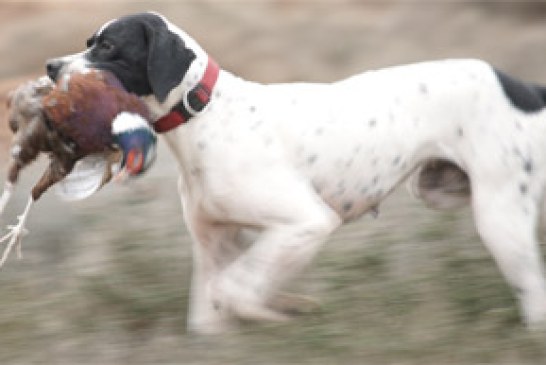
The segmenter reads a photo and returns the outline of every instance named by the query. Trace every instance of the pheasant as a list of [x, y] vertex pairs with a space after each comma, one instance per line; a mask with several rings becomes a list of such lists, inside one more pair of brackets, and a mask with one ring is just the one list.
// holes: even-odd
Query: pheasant
[[0, 199], [0, 215], [8, 203], [21, 170], [33, 161], [42, 152], [49, 155], [50, 164], [32, 190], [27, 204], [16, 225], [8, 227], [10, 231], [0, 239], [0, 243], [8, 241], [0, 262], [0, 267], [4, 264], [12, 248], [17, 245], [20, 256], [21, 239], [26, 232], [24, 226], [32, 205], [51, 186], [64, 180], [64, 194], [67, 198], [80, 199], [88, 197], [111, 179], [113, 166], [118, 163], [118, 176], [123, 179], [142, 174], [151, 166], [155, 158], [156, 138], [149, 125], [149, 115], [146, 107], [136, 95], [126, 92], [120, 82], [110, 73], [101, 70], [67, 75], [54, 84], [46, 77], [21, 85], [8, 96], [8, 119], [10, 128], [14, 134], [6, 184]]

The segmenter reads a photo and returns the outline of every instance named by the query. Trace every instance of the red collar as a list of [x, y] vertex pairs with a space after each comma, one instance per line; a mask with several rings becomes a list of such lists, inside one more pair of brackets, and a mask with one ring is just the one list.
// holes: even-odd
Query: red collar
[[218, 65], [213, 59], [209, 57], [207, 66], [201, 81], [183, 97], [183, 100], [173, 107], [170, 112], [157, 120], [153, 125], [154, 130], [158, 133], [164, 133], [173, 129], [186, 122], [205, 108], [208, 104], [211, 98], [212, 92], [218, 78], [220, 70]]

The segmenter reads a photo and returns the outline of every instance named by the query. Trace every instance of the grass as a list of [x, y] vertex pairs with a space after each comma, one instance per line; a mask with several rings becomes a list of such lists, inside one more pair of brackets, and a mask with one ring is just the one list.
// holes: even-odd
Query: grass
[[107, 272], [86, 277], [81, 279], [81, 292], [93, 304], [93, 308], [103, 308], [102, 312], [105, 317], [113, 318], [117, 325], [122, 326], [129, 334], [138, 336], [168, 322], [171, 330], [177, 332], [184, 327], [185, 313], [187, 309], [187, 291], [176, 290], [178, 286], [172, 282], [177, 277], [181, 278], [188, 277], [189, 273], [177, 267], [177, 262], [171, 258], [155, 254], [145, 245], [153, 238], [140, 235], [127, 240], [122, 238], [112, 241], [114, 247], [113, 254], [114, 259]]
[[[399, 194], [386, 204], [378, 221], [367, 218], [342, 228], [322, 250], [313, 264], [291, 288], [322, 299], [322, 309], [287, 324], [243, 325], [240, 330], [227, 336], [201, 337], [186, 333], [185, 325], [191, 268], [189, 237], [181, 227], [178, 203], [167, 198], [168, 194], [152, 190], [135, 197], [105, 197], [105, 206], [97, 202], [79, 207], [65, 222], [82, 229], [70, 229], [67, 234], [50, 232], [46, 242], [57, 241], [55, 249], [64, 254], [56, 261], [42, 254], [41, 237], [30, 235], [26, 244], [28, 257], [20, 263], [11, 262], [0, 275], [1, 294], [0, 299], [0, 364], [76, 363], [81, 364], [334, 364], [462, 364], [542, 363], [546, 358], [543, 339], [533, 337], [521, 326], [514, 297], [473, 230], [469, 212], [438, 214], [428, 211]], [[128, 218], [119, 223], [118, 217]]]

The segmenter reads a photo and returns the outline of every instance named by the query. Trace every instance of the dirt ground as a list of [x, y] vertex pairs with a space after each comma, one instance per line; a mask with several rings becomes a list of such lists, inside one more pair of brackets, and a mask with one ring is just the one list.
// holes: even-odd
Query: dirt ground
[[[339, 230], [293, 289], [321, 299], [321, 309], [284, 325], [243, 325], [239, 331], [226, 336], [200, 337], [186, 333], [185, 324], [191, 265], [190, 241], [182, 220], [176, 190], [177, 171], [169, 152], [160, 144], [159, 159], [148, 175], [129, 185], [110, 184], [85, 202], [63, 203], [51, 191], [40, 200], [30, 218], [21, 261], [11, 259], [0, 272], [0, 364], [472, 364], [546, 364], [546, 340], [525, 331], [518, 319], [516, 302], [476, 235], [468, 208], [452, 213], [438, 213], [426, 209], [402, 188], [382, 205], [379, 218], [366, 217]], [[429, 59], [469, 57], [482, 58], [523, 79], [546, 84], [546, 4], [535, 2], [462, 2], [325, 0], [317, 1], [278, 0], [108, 1], [80, 2], [42, 0], [34, 2], [0, 1], [0, 157], [5, 165], [9, 142], [4, 106], [5, 93], [23, 80], [42, 74], [45, 59], [82, 50], [87, 37], [109, 18], [136, 11], [153, 10], [163, 13], [198, 40], [223, 67], [243, 77], [261, 82], [332, 81], [364, 70]], [[23, 174], [21, 186], [0, 223], [11, 224], [27, 199], [27, 192], [43, 166], [43, 160]]]

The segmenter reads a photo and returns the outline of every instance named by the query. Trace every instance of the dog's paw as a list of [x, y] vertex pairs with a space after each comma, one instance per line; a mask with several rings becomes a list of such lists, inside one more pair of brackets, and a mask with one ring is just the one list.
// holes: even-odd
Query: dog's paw
[[249, 303], [238, 303], [237, 305], [232, 307], [232, 309], [235, 314], [240, 320], [247, 321], [259, 322], [276, 323], [282, 323], [287, 322], [291, 319], [290, 315], [284, 313], [268, 307], [267, 306], [257, 305]]
[[268, 307], [279, 313], [282, 313], [291, 317], [314, 313], [319, 312], [321, 308], [321, 303], [317, 300], [311, 297], [292, 293], [280, 292], [268, 302]]
[[189, 319], [187, 326], [187, 331], [191, 333], [202, 335], [219, 335], [228, 333], [236, 331], [236, 327], [232, 321], [224, 321], [196, 319]]
[[209, 285], [209, 291], [210, 295], [209, 299], [212, 306], [219, 316], [234, 318], [245, 321], [270, 322], [285, 322], [291, 319], [289, 315], [267, 305], [266, 298], [261, 294], [264, 290], [259, 290], [251, 285], [241, 285], [242, 280], [235, 280], [229, 276], [224, 276]]

